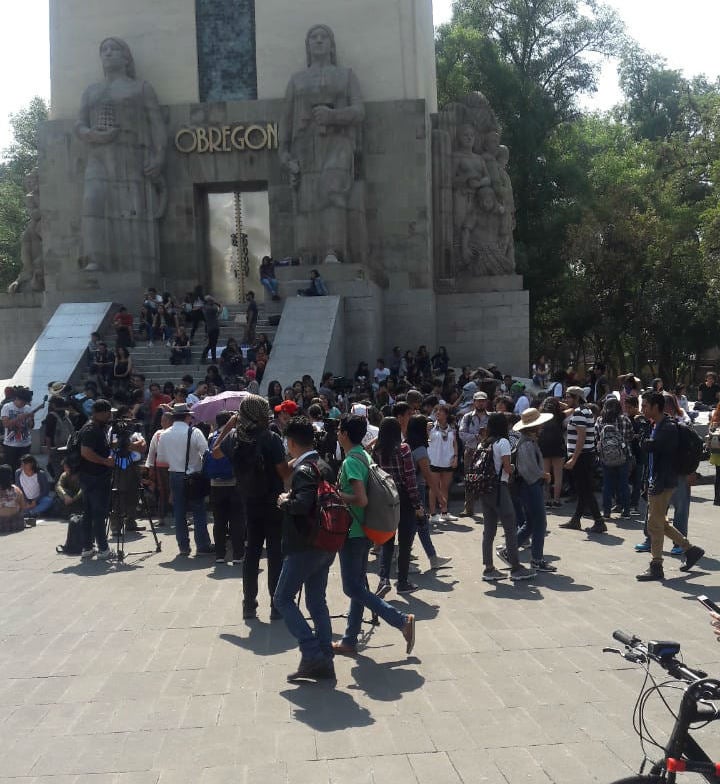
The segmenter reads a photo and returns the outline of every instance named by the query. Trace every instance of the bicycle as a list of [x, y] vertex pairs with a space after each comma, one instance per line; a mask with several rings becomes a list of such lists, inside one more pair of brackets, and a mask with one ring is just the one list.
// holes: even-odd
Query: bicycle
[[[618, 630], [613, 633], [613, 638], [625, 646], [624, 652], [616, 648], [604, 648], [602, 652], [615, 653], [633, 663], [643, 665], [646, 673], [633, 713], [633, 728], [639, 737], [644, 757], [639, 774], [618, 780], [612, 784], [675, 784], [678, 772], [698, 773], [708, 782], [720, 782], [720, 763], [713, 762], [690, 733], [720, 718], [720, 710], [708, 701], [720, 699], [720, 680], [710, 677], [701, 670], [688, 667], [678, 657], [681, 644], [670, 641], [651, 641], [644, 643], [640, 638]], [[646, 724], [644, 714], [646, 704], [652, 693], [657, 693], [676, 720], [668, 742], [664, 747], [653, 738]], [[662, 693], [662, 689], [683, 688], [683, 695], [676, 715]], [[649, 669], [653, 661], [671, 676], [670, 680], [659, 683]], [[663, 759], [653, 762], [648, 756], [645, 749], [646, 740], [663, 751]], [[651, 764], [650, 773], [644, 773], [647, 762]], [[645, 687], [649, 679], [653, 685]]]

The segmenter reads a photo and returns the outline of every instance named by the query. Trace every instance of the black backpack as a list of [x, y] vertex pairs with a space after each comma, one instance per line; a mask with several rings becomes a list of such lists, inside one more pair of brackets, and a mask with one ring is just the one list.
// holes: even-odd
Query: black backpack
[[675, 454], [674, 465], [675, 471], [681, 475], [689, 475], [696, 471], [703, 456], [704, 448], [704, 444], [702, 439], [693, 428], [685, 424], [677, 423], [678, 433], [678, 447]]
[[255, 498], [268, 496], [270, 492], [270, 482], [263, 452], [259, 440], [268, 436], [269, 431], [259, 431], [257, 437], [249, 442], [236, 439], [233, 454], [233, 467], [239, 488], [242, 495]]
[[81, 554], [83, 549], [83, 515], [72, 515], [68, 522], [66, 540], [64, 545], [57, 545], [56, 552], [61, 554], [77, 556]]

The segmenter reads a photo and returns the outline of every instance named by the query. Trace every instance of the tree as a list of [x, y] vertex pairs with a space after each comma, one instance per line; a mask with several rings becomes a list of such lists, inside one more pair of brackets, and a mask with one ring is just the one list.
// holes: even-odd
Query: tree
[[[546, 307], [554, 308], [556, 282], [563, 274], [562, 252], [568, 223], [577, 215], [573, 189], [578, 186], [578, 171], [575, 164], [568, 166], [550, 143], [558, 128], [578, 117], [577, 95], [595, 90], [598, 67], [587, 58], [591, 54], [613, 55], [619, 52], [623, 39], [622, 25], [614, 10], [594, 0], [457, 0], [451, 23], [439, 28], [436, 43], [439, 92], [442, 104], [473, 90], [482, 91], [493, 106], [503, 128], [503, 141], [511, 150], [510, 169], [517, 211], [516, 252], [518, 271], [524, 274], [531, 296], [533, 325], [544, 319]], [[544, 333], [534, 347], [539, 352]]]
[[10, 122], [13, 132], [13, 142], [3, 153], [3, 160], [0, 164], [0, 291], [15, 279], [20, 268], [20, 241], [27, 219], [24, 206], [25, 184], [25, 177], [37, 165], [38, 155], [38, 137], [40, 126], [48, 117], [48, 107], [41, 98], [35, 97], [26, 108], [10, 116]]

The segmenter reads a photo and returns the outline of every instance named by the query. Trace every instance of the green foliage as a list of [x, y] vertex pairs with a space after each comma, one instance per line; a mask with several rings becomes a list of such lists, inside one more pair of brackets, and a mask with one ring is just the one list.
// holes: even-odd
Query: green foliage
[[35, 97], [26, 108], [10, 116], [10, 122], [13, 132], [13, 142], [3, 153], [3, 159], [0, 163], [0, 290], [4, 290], [8, 284], [16, 278], [21, 266], [20, 250], [21, 238], [27, 219], [24, 203], [25, 185], [25, 177], [37, 165], [38, 151], [38, 135], [40, 126], [48, 117], [47, 105], [41, 98]]
[[[479, 89], [489, 98], [503, 127], [503, 141], [511, 149], [511, 170], [518, 216], [516, 234], [518, 267], [531, 291], [533, 352], [550, 354], [561, 361], [582, 362], [585, 356], [604, 360], [617, 370], [661, 372], [669, 379], [691, 363], [692, 357], [717, 343], [717, 325], [720, 321], [720, 177], [720, 86], [701, 77], [689, 80], [624, 37], [615, 12], [599, 3], [576, 0], [457, 0], [452, 22], [437, 32], [438, 81], [442, 103]], [[583, 115], [576, 107], [577, 95], [595, 90], [596, 68], [585, 56], [590, 53], [621, 54], [619, 76], [625, 100], [612, 113]]]

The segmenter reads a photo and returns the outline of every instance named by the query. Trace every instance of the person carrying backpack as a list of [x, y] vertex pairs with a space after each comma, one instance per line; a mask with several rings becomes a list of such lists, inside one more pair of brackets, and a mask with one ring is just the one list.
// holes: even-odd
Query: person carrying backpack
[[[311, 538], [313, 513], [317, 512], [318, 490], [321, 478], [332, 483], [332, 472], [314, 449], [314, 429], [309, 419], [303, 416], [290, 418], [285, 431], [288, 452], [294, 460], [290, 491], [281, 494], [277, 501], [278, 508], [283, 512], [282, 535], [283, 564], [273, 599], [274, 606], [281, 614], [289, 631], [298, 641], [301, 657], [298, 669], [286, 677], [289, 682], [302, 679], [334, 679], [331, 621], [326, 596], [329, 569], [335, 559], [335, 553], [314, 546]], [[303, 587], [305, 592], [305, 603], [314, 627], [314, 632], [294, 600]]]
[[245, 548], [245, 529], [244, 510], [231, 459], [224, 456], [218, 459], [213, 456], [212, 451], [223, 427], [231, 418], [230, 412], [221, 412], [216, 417], [216, 431], [209, 436], [208, 449], [203, 460], [203, 471], [210, 481], [210, 505], [213, 515], [213, 537], [215, 545], [216, 563], [224, 563], [226, 558], [226, 544], [229, 534], [232, 546], [233, 559], [227, 562], [230, 566], [243, 563]]
[[357, 651], [357, 642], [361, 629], [363, 611], [365, 607], [375, 613], [389, 625], [401, 631], [406, 642], [406, 653], [411, 654], [415, 641], [415, 615], [402, 613], [369, 591], [367, 579], [367, 564], [371, 543], [363, 531], [367, 513], [369, 519], [373, 511], [368, 509], [368, 496], [367, 489], [370, 473], [370, 459], [362, 446], [367, 430], [367, 419], [357, 415], [346, 415], [341, 418], [338, 435], [338, 441], [345, 454], [338, 481], [341, 498], [349, 505], [353, 519], [347, 540], [340, 553], [340, 565], [343, 590], [350, 602], [346, 629], [341, 641], [332, 643], [334, 653], [344, 655], [355, 655]]
[[[258, 395], [249, 394], [242, 400], [238, 413], [230, 419], [214, 444], [213, 457], [227, 456], [232, 459], [240, 493], [246, 508], [247, 539], [243, 567], [243, 619], [250, 620], [257, 618], [259, 564], [264, 546], [267, 553], [267, 570], [268, 590], [272, 601], [282, 566], [281, 536], [282, 513], [277, 506], [277, 499], [283, 491], [283, 481], [290, 476], [291, 471], [285, 459], [285, 452], [281, 438], [269, 429], [270, 409], [266, 399]], [[269, 619], [278, 620], [283, 617], [272, 604]]]
[[630, 496], [629, 479], [630, 459], [634, 435], [633, 426], [629, 418], [622, 413], [620, 401], [614, 396], [608, 396], [604, 402], [602, 412], [595, 422], [595, 438], [603, 475], [603, 514], [606, 521], [610, 518], [614, 497], [621, 506], [621, 518], [626, 519], [630, 518]]
[[643, 449], [649, 453], [648, 506], [648, 521], [647, 525], [652, 559], [648, 569], [635, 577], [640, 581], [664, 581], [663, 558], [663, 543], [666, 536], [684, 552], [684, 561], [680, 567], [680, 571], [689, 571], [704, 555], [704, 549], [693, 545], [668, 521], [666, 516], [671, 497], [677, 486], [678, 474], [676, 461], [679, 448], [678, 425], [665, 412], [665, 398], [662, 392], [652, 392], [643, 396], [642, 412], [653, 424], [652, 436], [642, 444]]

